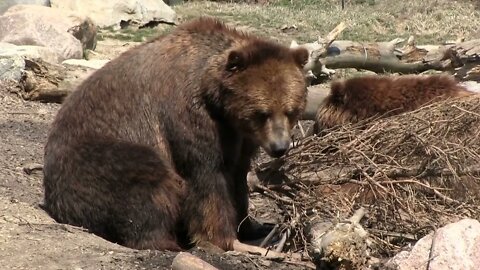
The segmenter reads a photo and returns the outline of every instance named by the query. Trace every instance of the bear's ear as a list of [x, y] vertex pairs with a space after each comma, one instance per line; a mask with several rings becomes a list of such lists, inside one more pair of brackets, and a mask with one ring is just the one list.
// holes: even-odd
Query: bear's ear
[[234, 50], [229, 53], [226, 65], [226, 70], [232, 72], [234, 72], [239, 71], [244, 69], [246, 65], [246, 61], [245, 57], [241, 51], [238, 51]]
[[297, 65], [303, 68], [307, 63], [308, 62], [309, 54], [308, 50], [305, 48], [301, 47], [297, 47], [295, 48], [291, 48], [292, 54], [295, 61]]

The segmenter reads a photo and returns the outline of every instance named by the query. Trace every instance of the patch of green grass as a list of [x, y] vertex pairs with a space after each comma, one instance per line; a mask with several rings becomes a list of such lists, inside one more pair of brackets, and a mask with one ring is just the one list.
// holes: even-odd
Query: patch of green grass
[[[407, 0], [403, 1], [393, 0], [355, 0], [347, 1], [346, 7], [343, 11], [339, 0], [275, 0], [266, 6], [235, 3], [224, 3], [204, 1], [187, 2], [173, 7], [184, 20], [204, 15], [214, 16], [236, 25], [246, 26], [248, 30], [264, 36], [268, 36], [288, 44], [293, 39], [303, 42], [314, 41], [318, 35], [324, 36], [339, 23], [344, 20], [347, 24], [346, 28], [339, 38], [357, 41], [388, 41], [398, 37], [407, 39], [410, 35], [414, 35], [418, 44], [437, 44], [463, 36], [468, 38], [478, 31], [480, 23], [480, 12], [470, 1], [436, 0]], [[292, 26], [293, 24], [298, 28], [294, 31], [290, 31], [285, 33], [281, 30], [282, 26]]]

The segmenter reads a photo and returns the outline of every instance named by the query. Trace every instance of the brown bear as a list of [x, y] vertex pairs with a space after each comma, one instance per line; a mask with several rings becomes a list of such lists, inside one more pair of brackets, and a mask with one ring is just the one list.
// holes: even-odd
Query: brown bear
[[347, 123], [355, 123], [359, 121], [374, 117], [386, 117], [414, 110], [428, 103], [448, 98], [466, 96], [470, 95], [474, 93], [459, 85], [453, 77], [449, 75], [442, 74], [440, 75], [406, 75], [396, 76], [378, 75], [356, 77], [345, 80], [339, 80], [331, 82], [331, 89], [329, 94], [319, 107], [316, 117], [316, 122], [314, 125], [314, 132], [318, 133], [325, 129], [327, 129]]
[[169, 34], [159, 37], [127, 51], [98, 70], [78, 86], [65, 100], [52, 125], [45, 148], [44, 165], [45, 210], [58, 222], [81, 226], [108, 240], [136, 249], [180, 250], [202, 243], [213, 244], [225, 250], [231, 250], [233, 241], [247, 239], [255, 233], [265, 234], [248, 216], [248, 191], [246, 177], [252, 158], [260, 146], [272, 157], [281, 157], [289, 148], [291, 130], [300, 117], [305, 107], [307, 90], [302, 69], [308, 58], [306, 49], [292, 49], [269, 40], [238, 31], [213, 18], [199, 18], [179, 26]]

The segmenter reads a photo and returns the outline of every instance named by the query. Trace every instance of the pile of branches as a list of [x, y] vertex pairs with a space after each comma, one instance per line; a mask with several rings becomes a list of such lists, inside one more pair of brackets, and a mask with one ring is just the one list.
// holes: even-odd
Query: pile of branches
[[374, 243], [373, 254], [382, 257], [393, 255], [408, 243], [415, 242], [433, 229], [465, 217], [480, 218], [480, 96], [457, 99], [451, 99], [427, 105], [415, 111], [381, 119], [370, 119], [354, 125], [346, 125], [330, 130], [324, 136], [309, 136], [298, 141], [285, 157], [261, 164], [256, 168], [256, 174], [261, 181], [264, 194], [276, 199], [277, 204], [284, 210], [285, 224], [290, 224], [288, 230], [292, 232], [290, 247], [294, 250], [306, 250], [309, 243], [305, 233], [306, 226], [313, 218], [332, 221], [345, 219], [360, 207], [366, 208], [366, 214], [360, 223], [368, 232]]

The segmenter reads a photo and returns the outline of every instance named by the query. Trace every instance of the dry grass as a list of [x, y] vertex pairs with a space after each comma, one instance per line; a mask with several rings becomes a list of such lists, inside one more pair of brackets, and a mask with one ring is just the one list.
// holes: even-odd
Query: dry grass
[[[282, 178], [286, 183], [279, 185], [271, 185], [269, 189], [284, 200], [277, 202], [285, 209], [286, 221], [296, 220], [294, 229], [297, 233], [297, 238], [293, 239], [300, 250], [306, 246], [302, 236], [304, 227], [312, 217], [319, 215], [323, 220], [335, 220], [339, 218], [345, 218], [362, 205], [369, 211], [362, 223], [374, 238], [376, 245], [372, 253], [381, 256], [391, 256], [408, 242], [414, 242], [434, 228], [439, 227], [463, 217], [480, 218], [480, 208], [478, 204], [480, 196], [480, 96], [461, 99], [453, 99], [431, 104], [416, 111], [374, 121], [342, 126], [333, 130], [324, 137], [307, 137], [285, 157], [266, 169], [266, 164], [260, 167], [259, 172], [260, 178], [272, 181]], [[287, 199], [294, 203], [286, 204]]]
[[[349, 25], [340, 38], [361, 41], [378, 41], [389, 40], [399, 37], [407, 38], [411, 35], [415, 35], [419, 43], [438, 43], [464, 36], [468, 38], [478, 33], [478, 25], [480, 25], [480, 11], [475, 8], [474, 1], [430, 0], [411, 0], [403, 1], [393, 0], [371, 1], [347, 1], [346, 9], [342, 11], [339, 0], [275, 0], [267, 5], [253, 5], [233, 3], [223, 3], [204, 1], [194, 1], [174, 7], [177, 13], [185, 19], [205, 15], [215, 16], [233, 23], [247, 26], [266, 36], [270, 36], [284, 42], [288, 43], [294, 38], [303, 42], [314, 40], [317, 35], [324, 35], [336, 26], [340, 21], [344, 21]], [[282, 32], [281, 27], [285, 25], [289, 26], [295, 25], [297, 30]]]
[[[475, 7], [475, 1], [433, 0], [409, 0], [405, 1], [391, 0], [354, 0], [348, 1], [345, 10], [341, 10], [340, 0], [274, 0], [266, 5], [247, 4], [227, 2], [202, 1], [190, 1], [173, 7], [182, 21], [204, 15], [214, 16], [250, 31], [272, 38], [289, 45], [292, 39], [302, 42], [313, 41], [319, 35], [325, 35], [341, 21], [345, 21], [349, 25], [339, 38], [360, 41], [387, 41], [398, 37], [407, 38], [411, 35], [415, 35], [418, 42], [422, 44], [429, 43], [437, 44], [449, 40], [454, 40], [462, 36], [468, 39], [475, 37], [479, 38], [480, 10]], [[99, 40], [105, 38], [142, 42], [154, 36], [170, 31], [173, 27], [166, 25], [162, 25], [153, 29], [142, 29], [138, 30], [126, 29], [117, 31], [107, 28], [100, 30]], [[282, 30], [283, 26], [293, 26], [297, 27]]]

